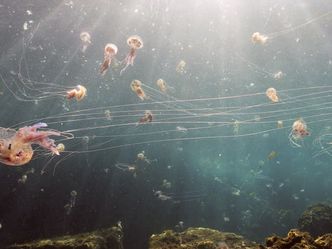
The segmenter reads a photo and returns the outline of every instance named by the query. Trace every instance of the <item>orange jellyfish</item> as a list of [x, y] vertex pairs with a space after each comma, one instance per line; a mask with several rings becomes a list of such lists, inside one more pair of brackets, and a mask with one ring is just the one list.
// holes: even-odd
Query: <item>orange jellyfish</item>
[[142, 38], [136, 35], [132, 35], [134, 36], [130, 36], [127, 40], [127, 43], [130, 48], [130, 50], [124, 61], [126, 65], [125, 66], [120, 72], [120, 75], [126, 70], [129, 65], [133, 66], [135, 58], [136, 58], [137, 50], [142, 48], [143, 47], [143, 43]]
[[297, 147], [301, 147], [301, 145], [297, 142], [303, 139], [305, 137], [310, 135], [305, 121], [301, 118], [295, 121], [294, 122], [292, 126], [292, 130], [290, 134], [289, 135], [289, 139], [292, 145], [294, 145]]
[[67, 99], [71, 99], [75, 97], [77, 101], [80, 101], [81, 100], [86, 96], [87, 90], [84, 86], [80, 85], [77, 85], [77, 87], [71, 90], [67, 91]]
[[12, 166], [20, 166], [25, 164], [29, 162], [32, 158], [34, 152], [31, 145], [36, 144], [50, 151], [54, 154], [59, 155], [59, 152], [54, 142], [54, 140], [49, 138], [49, 136], [61, 136], [61, 132], [50, 130], [43, 130], [41, 131], [36, 129], [48, 127], [46, 123], [38, 123], [38, 124], [23, 127], [16, 131], [12, 129], [1, 128], [0, 151], [0, 162], [7, 165]]
[[267, 42], [268, 38], [267, 36], [263, 35], [258, 32], [254, 32], [252, 35], [251, 39], [253, 43], [264, 44]]
[[146, 99], [148, 99], [148, 98], [145, 93], [143, 89], [142, 90], [142, 85], [141, 81], [137, 80], [133, 80], [131, 83], [130, 88], [131, 86], [132, 92], [133, 90], [142, 101]]
[[82, 51], [84, 53], [89, 45], [91, 44], [91, 37], [89, 33], [87, 32], [83, 32], [80, 34], [80, 38], [83, 44]]
[[141, 118], [140, 119], [138, 123], [138, 124], [151, 123], [153, 119], [153, 116], [151, 111], [147, 110], [146, 109], [144, 116]]
[[118, 49], [116, 45], [111, 43], [107, 43], [104, 49], [104, 60], [100, 68], [100, 72], [103, 76], [107, 71], [108, 69], [111, 64], [112, 60], [117, 53], [118, 51]]
[[279, 99], [277, 95], [277, 92], [275, 88], [268, 88], [266, 91], [266, 96], [274, 103], [279, 101]]

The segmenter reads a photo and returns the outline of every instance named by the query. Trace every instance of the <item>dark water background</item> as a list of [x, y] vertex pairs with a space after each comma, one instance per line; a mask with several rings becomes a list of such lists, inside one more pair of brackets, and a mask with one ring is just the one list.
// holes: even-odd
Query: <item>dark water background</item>
[[[332, 10], [332, 3], [328, 1], [199, 1], [163, 1], [159, 0], [121, 1], [98, 0], [94, 1], [0, 1], [0, 65], [3, 79], [12, 87], [21, 57], [25, 58], [22, 74], [37, 81], [52, 82], [65, 86], [83, 84], [88, 88], [88, 97], [79, 103], [61, 98], [42, 101], [23, 102], [16, 99], [5, 86], [1, 83], [1, 127], [20, 127], [19, 122], [86, 108], [140, 103], [128, 86], [133, 79], [138, 79], [153, 87], [157, 78], [164, 78], [175, 90], [170, 94], [179, 99], [211, 98], [261, 92], [272, 86], [281, 89], [301, 88], [331, 84], [332, 36], [331, 15], [280, 36], [263, 46], [254, 46], [250, 40], [251, 34], [257, 31], [268, 34], [298, 25]], [[124, 228], [124, 248], [146, 248], [149, 235], [173, 228], [182, 220], [185, 227], [201, 226], [239, 233], [250, 239], [260, 241], [272, 233], [283, 234], [296, 225], [297, 219], [306, 206], [316, 202], [330, 200], [332, 179], [331, 158], [327, 155], [314, 157], [313, 141], [323, 132], [329, 130], [330, 121], [315, 123], [311, 127], [312, 134], [300, 149], [291, 147], [288, 139], [289, 129], [252, 136], [144, 144], [92, 153], [82, 153], [69, 158], [60, 164], [53, 177], [52, 161], [46, 173], [41, 176], [40, 171], [50, 158], [43, 157], [19, 168], [1, 166], [0, 171], [0, 244], [11, 243], [72, 233], [84, 232], [113, 225], [121, 221]], [[110, 42], [118, 45], [120, 61], [128, 51], [126, 40], [132, 33], [143, 37], [144, 48], [139, 51], [134, 65], [121, 76], [115, 67], [102, 78], [98, 71], [103, 55], [103, 47]], [[113, 130], [91, 130], [79, 136], [88, 136], [90, 142], [78, 141], [72, 145], [74, 149], [88, 150], [95, 134], [136, 132], [141, 133], [149, 131], [149, 127], [133, 127]], [[152, 160], [151, 165], [144, 165], [134, 178], [132, 173], [119, 170], [114, 167], [116, 162], [133, 163], [141, 150]], [[265, 100], [265, 96], [251, 97], [217, 103], [208, 101], [197, 103], [202, 108], [211, 105], [254, 104]], [[54, 129], [63, 130], [104, 124], [106, 120], [99, 120], [49, 126]], [[92, 44], [83, 55], [78, 34], [87, 30], [92, 36]], [[232, 127], [199, 131], [193, 134], [214, 136], [233, 133]], [[64, 207], [69, 202], [71, 190], [77, 191], [76, 205], [68, 216]], [[158, 190], [175, 194], [178, 200], [162, 201], [153, 194]], [[239, 127], [241, 134], [265, 131], [263, 125]], [[186, 74], [177, 74], [174, 69], [180, 60], [185, 60], [188, 66]], [[114, 145], [139, 142], [141, 137], [118, 139]], [[267, 72], [276, 72], [280, 70], [287, 76], [276, 82]], [[29, 174], [25, 185], [17, 180], [32, 167], [36, 173]], [[171, 135], [165, 133], [160, 139], [186, 137], [186, 133]], [[170, 189], [162, 189], [164, 178], [172, 184]], [[277, 151], [277, 158], [266, 159], [271, 151]], [[292, 112], [289, 117], [296, 119], [302, 115]], [[27, 31], [23, 31], [23, 24], [30, 20]], [[155, 124], [154, 130], [167, 129]], [[28, 44], [22, 42], [33, 35]], [[149, 135], [153, 139], [158, 139], [157, 135]], [[289, 97], [287, 91], [281, 98]]]

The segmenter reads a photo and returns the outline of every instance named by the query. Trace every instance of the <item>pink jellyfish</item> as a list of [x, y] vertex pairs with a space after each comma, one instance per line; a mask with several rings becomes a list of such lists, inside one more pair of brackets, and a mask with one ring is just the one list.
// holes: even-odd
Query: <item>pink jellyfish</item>
[[126, 64], [124, 68], [120, 71], [120, 75], [121, 74], [126, 70], [129, 65], [133, 66], [134, 61], [136, 56], [136, 50], [140, 49], [143, 47], [143, 43], [142, 38], [136, 35], [132, 35], [134, 36], [130, 36], [127, 40], [127, 43], [130, 48], [130, 51], [124, 60]]
[[29, 162], [32, 158], [34, 152], [31, 145], [36, 144], [50, 151], [54, 154], [59, 155], [59, 152], [54, 142], [54, 140], [49, 138], [49, 136], [59, 136], [63, 135], [60, 132], [52, 130], [43, 130], [41, 131], [36, 129], [48, 127], [46, 123], [38, 123], [38, 124], [23, 127], [16, 131], [13, 129], [0, 128], [0, 162], [7, 165], [14, 166], [20, 166], [25, 164]]
[[104, 60], [100, 68], [100, 72], [103, 76], [106, 73], [112, 61], [113, 57], [117, 54], [118, 50], [117, 46], [115, 44], [109, 43], [105, 45], [104, 52]]

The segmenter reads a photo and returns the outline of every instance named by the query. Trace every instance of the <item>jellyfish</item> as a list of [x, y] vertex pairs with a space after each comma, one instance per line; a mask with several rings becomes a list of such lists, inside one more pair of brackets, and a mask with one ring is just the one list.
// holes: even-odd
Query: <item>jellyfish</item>
[[116, 45], [111, 43], [107, 43], [104, 49], [104, 60], [100, 68], [100, 73], [103, 75], [105, 75], [108, 69], [111, 64], [112, 60], [117, 53], [118, 51], [118, 49]]
[[143, 151], [139, 153], [138, 152], [136, 162], [141, 161], [142, 161], [148, 164], [151, 164], [151, 160], [146, 157], [145, 155], [145, 151]]
[[153, 116], [151, 111], [147, 110], [146, 109], [144, 116], [141, 118], [140, 119], [138, 123], [139, 124], [151, 123], [153, 119]]
[[293, 122], [291, 133], [289, 135], [289, 139], [292, 145], [293, 145], [296, 147], [301, 147], [301, 145], [297, 142], [305, 139], [303, 138], [310, 135], [310, 134], [307, 127], [306, 122], [301, 118]]
[[283, 128], [283, 121], [282, 120], [278, 120], [277, 123], [277, 128], [279, 129]]
[[252, 35], [251, 40], [254, 44], [258, 43], [259, 44], [265, 44], [267, 42], [268, 38], [268, 36], [261, 34], [258, 32], [254, 32]]
[[273, 78], [276, 80], [281, 80], [279, 79], [283, 78], [284, 74], [282, 71], [280, 71], [276, 72], [274, 75], [273, 73]]
[[166, 82], [162, 79], [158, 79], [156, 82], [156, 83], [160, 90], [161, 91], [165, 93], [166, 92], [168, 87], [167, 86]]
[[71, 99], [75, 97], [77, 101], [80, 101], [81, 100], [86, 96], [87, 90], [84, 86], [80, 85], [77, 85], [76, 88], [75, 88], [71, 90], [67, 91], [67, 99]]
[[87, 48], [91, 43], [91, 35], [87, 32], [83, 32], [80, 34], [80, 38], [83, 44], [82, 51], [84, 54]]
[[120, 71], [120, 75], [126, 70], [129, 65], [133, 66], [134, 61], [136, 57], [137, 51], [137, 50], [142, 48], [143, 47], [143, 43], [142, 38], [136, 35], [132, 35], [134, 36], [130, 36], [127, 40], [127, 43], [130, 48], [130, 50], [124, 61], [125, 63], [125, 67]]
[[49, 138], [49, 136], [59, 136], [63, 135], [60, 132], [51, 130], [43, 130], [41, 131], [37, 129], [48, 127], [46, 123], [38, 123], [31, 126], [26, 126], [21, 128], [17, 131], [10, 129], [1, 128], [0, 151], [0, 162], [7, 165], [12, 166], [20, 166], [26, 164], [31, 160], [34, 153], [31, 145], [34, 144], [38, 145], [45, 149], [53, 153], [51, 154], [59, 155], [59, 152], [54, 142], [54, 140]]
[[176, 72], [182, 74], [186, 73], [186, 62], [184, 60], [180, 60], [176, 67]]
[[266, 91], [266, 96], [274, 103], [278, 102], [279, 100], [278, 95], [277, 97], [277, 92], [275, 88], [268, 88]]
[[148, 99], [148, 98], [145, 93], [143, 89], [142, 90], [142, 85], [141, 81], [137, 80], [133, 80], [131, 83], [130, 88], [131, 86], [132, 92], [133, 90], [142, 101], [146, 99]]
[[56, 147], [56, 148], [59, 153], [64, 152], [65, 148], [65, 145], [63, 143], [59, 143]]

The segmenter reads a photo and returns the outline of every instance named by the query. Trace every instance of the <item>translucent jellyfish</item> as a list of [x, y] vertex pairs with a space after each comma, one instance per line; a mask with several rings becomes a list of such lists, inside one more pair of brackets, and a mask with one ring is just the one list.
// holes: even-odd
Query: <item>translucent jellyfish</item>
[[143, 89], [142, 90], [142, 85], [141, 81], [137, 80], [134, 80], [132, 81], [130, 86], [132, 91], [134, 91], [137, 95], [142, 101], [146, 99], [148, 99], [148, 98], [145, 93]]
[[298, 143], [303, 140], [303, 138], [310, 135], [306, 124], [304, 120], [300, 118], [294, 122], [292, 126], [292, 130], [290, 134], [289, 135], [289, 139], [292, 145], [293, 145], [296, 147], [300, 147], [302, 146]]
[[80, 38], [83, 44], [82, 51], [84, 53], [89, 45], [91, 44], [91, 35], [87, 32], [83, 32], [80, 34]]
[[71, 99], [75, 97], [77, 101], [79, 101], [83, 99], [86, 95], [87, 94], [87, 90], [84, 86], [80, 85], [77, 85], [76, 88], [75, 88], [71, 90], [67, 91], [67, 99]]
[[114, 58], [118, 51], [118, 49], [116, 45], [111, 43], [107, 43], [104, 49], [104, 60], [100, 68], [100, 73], [104, 76], [108, 69], [111, 64], [113, 58]]
[[138, 123], [140, 124], [151, 123], [153, 119], [153, 115], [151, 111], [147, 110], [146, 109], [144, 116], [141, 118], [140, 119]]
[[268, 88], [266, 91], [266, 96], [274, 103], [279, 101], [279, 99], [277, 95], [277, 92], [275, 88]]
[[65, 148], [65, 145], [63, 143], [59, 143], [56, 147], [56, 148], [59, 153], [64, 152]]
[[276, 80], [280, 80], [282, 77], [283, 79], [284, 73], [281, 71], [276, 72], [278, 73], [273, 74], [273, 78]]
[[10, 129], [1, 128], [0, 133], [1, 137], [0, 142], [0, 162], [7, 165], [12, 166], [20, 166], [28, 163], [32, 158], [34, 152], [31, 145], [34, 144], [38, 145], [45, 149], [50, 151], [54, 154], [59, 155], [59, 152], [54, 142], [54, 140], [49, 138], [49, 136], [61, 136], [61, 132], [50, 130], [43, 130], [41, 131], [36, 129], [48, 127], [46, 123], [39, 123], [32, 126], [26, 126], [21, 128], [17, 131]]
[[264, 35], [259, 33], [260, 32], [254, 32], [252, 35], [251, 39], [254, 44], [258, 43], [259, 44], [265, 44], [267, 42], [268, 38], [268, 37]]
[[277, 128], [279, 129], [283, 128], [283, 121], [282, 120], [278, 120], [277, 123]]
[[142, 161], [148, 164], [151, 164], [151, 160], [146, 157], [145, 155], [145, 151], [143, 151], [139, 153], [138, 152], [136, 162], [141, 161]]
[[130, 50], [124, 61], [125, 63], [125, 67], [120, 71], [120, 75], [121, 74], [126, 70], [129, 65], [133, 66], [134, 62], [135, 59], [137, 54], [137, 50], [142, 48], [143, 47], [143, 43], [142, 38], [136, 35], [132, 35], [134, 36], [130, 36], [127, 40], [127, 43], [130, 48]]
[[176, 67], [176, 72], [177, 72], [181, 74], [187, 73], [186, 72], [186, 62], [184, 60], [180, 60]]
[[167, 91], [168, 87], [166, 83], [163, 79], [158, 79], [156, 82], [156, 83], [160, 90], [161, 91], [165, 93]]

